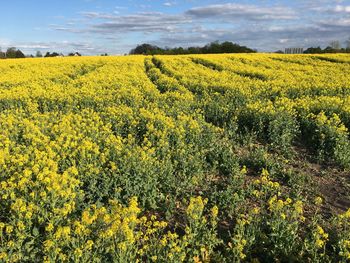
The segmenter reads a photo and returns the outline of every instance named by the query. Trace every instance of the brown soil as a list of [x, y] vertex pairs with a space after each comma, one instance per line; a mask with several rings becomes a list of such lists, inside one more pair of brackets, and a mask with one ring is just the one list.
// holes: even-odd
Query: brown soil
[[342, 213], [350, 209], [350, 171], [342, 170], [331, 165], [333, 164], [322, 165], [315, 162], [307, 151], [298, 147], [296, 150], [297, 154], [296, 160], [292, 164], [293, 168], [299, 173], [309, 175], [314, 187], [314, 194], [317, 196], [321, 196], [324, 200], [322, 207], [322, 213], [326, 218], [336, 214]]

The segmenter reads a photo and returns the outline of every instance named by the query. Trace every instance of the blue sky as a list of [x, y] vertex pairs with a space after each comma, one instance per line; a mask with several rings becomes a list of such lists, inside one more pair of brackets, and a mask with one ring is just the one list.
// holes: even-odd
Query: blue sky
[[121, 54], [126, 53], [138, 44], [147, 42], [161, 46], [192, 46], [203, 45], [212, 41], [231, 41], [263, 51], [272, 51], [289, 47], [306, 47], [318, 45], [324, 47], [334, 40], [339, 40], [344, 46], [350, 35], [350, 0], [303, 0], [285, 1], [257, 0], [253, 1], [241, 0], [237, 1], [203, 0], [161, 0], [151, 1], [127, 0], [123, 1], [105, 0], [14, 0], [10, 1], [1, 1], [0, 32], [0, 46], [3, 50], [11, 46], [19, 48], [28, 54], [37, 52], [56, 51], [64, 53], [78, 51], [87, 55], [92, 55], [106, 52], [110, 54]]

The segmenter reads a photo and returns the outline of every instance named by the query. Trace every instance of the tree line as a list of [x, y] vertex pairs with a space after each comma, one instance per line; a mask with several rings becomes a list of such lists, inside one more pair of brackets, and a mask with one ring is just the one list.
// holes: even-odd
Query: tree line
[[0, 48], [0, 59], [9, 58], [25, 58], [25, 57], [24, 53], [20, 50], [15, 48], [16, 47], [11, 47], [6, 50], [6, 52], [2, 52]]
[[306, 54], [313, 54], [332, 53], [350, 53], [350, 38], [347, 42], [346, 40], [346, 47], [342, 47], [339, 41], [332, 41], [326, 48], [322, 49], [320, 46], [316, 47], [310, 47], [306, 49], [303, 53]]
[[[338, 40], [330, 42], [328, 46], [323, 49], [319, 46], [315, 47], [310, 47], [304, 50], [303, 53], [306, 54], [316, 54], [335, 53], [350, 53], [350, 38], [344, 43], [346, 44], [344, 48]], [[278, 53], [283, 54], [284, 52], [280, 50], [279, 50], [274, 53]]]
[[[163, 48], [153, 45], [145, 43], [140, 45], [133, 49], [128, 53], [131, 55], [135, 55], [139, 54], [146, 55], [167, 55], [190, 54], [195, 54], [238, 53], [254, 53], [258, 51], [229, 41], [222, 42], [216, 41], [208, 44], [202, 47], [187, 47], [189, 48], [177, 47], [171, 48], [167, 47]], [[350, 53], [350, 37], [346, 42], [346, 46], [342, 47], [339, 41], [332, 41], [326, 48], [322, 49], [320, 46], [316, 47], [310, 47], [304, 50], [303, 53], [308, 54], [337, 53]], [[48, 52], [44, 55], [39, 51], [36, 52], [35, 56], [31, 55], [27, 56], [20, 50], [14, 47], [10, 47], [4, 52], [2, 52], [0, 47], [0, 59], [20, 58], [31, 57], [52, 57], [65, 56], [61, 53], [55, 52]], [[72, 52], [66, 55], [69, 56], [81, 56], [80, 52]], [[107, 52], [100, 55], [103, 56], [108, 56]], [[285, 53], [280, 50], [274, 53]]]
[[[63, 53], [53, 52], [46, 52], [46, 54], [44, 55], [39, 51], [36, 52], [35, 56], [31, 55], [25, 56], [25, 55], [21, 50], [14, 47], [9, 47], [5, 52], [1, 51], [1, 47], [0, 50], [0, 59], [11, 59], [15, 58], [38, 57], [38, 58], [43, 57], [55, 57], [64, 56], [64, 54]], [[82, 55], [78, 52], [70, 52], [72, 53], [68, 53], [67, 56], [80, 56]], [[106, 53], [101, 55], [103, 55], [103, 56], [108, 54]]]
[[185, 48], [181, 47], [169, 48], [170, 47], [163, 48], [153, 45], [145, 43], [138, 46], [130, 51], [129, 54], [134, 55], [138, 54], [149, 55], [168, 55], [189, 54], [193, 54], [226, 53], [253, 53], [257, 52], [256, 50], [227, 41], [221, 43], [216, 41], [208, 44], [202, 47], [191, 47]]

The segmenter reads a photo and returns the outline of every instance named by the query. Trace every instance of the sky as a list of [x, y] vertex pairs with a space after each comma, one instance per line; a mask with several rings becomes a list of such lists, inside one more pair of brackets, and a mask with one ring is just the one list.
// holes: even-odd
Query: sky
[[280, 1], [264, 0], [240, 0], [236, 1], [204, 0], [126, 0], [122, 1], [106, 0], [0, 0], [0, 47], [4, 50], [13, 46], [19, 48], [26, 54], [33, 54], [37, 51], [44, 53], [53, 51], [65, 53], [72, 52], [79, 52], [85, 55], [94, 55], [103, 53], [114, 54], [122, 54], [127, 53], [138, 44], [148, 43], [164, 47], [187, 46], [202, 46], [213, 41], [231, 41], [264, 52], [274, 51], [288, 47], [304, 47], [317, 46], [326, 47], [332, 41], [338, 40], [344, 47], [350, 36], [350, 0], [284, 0]]

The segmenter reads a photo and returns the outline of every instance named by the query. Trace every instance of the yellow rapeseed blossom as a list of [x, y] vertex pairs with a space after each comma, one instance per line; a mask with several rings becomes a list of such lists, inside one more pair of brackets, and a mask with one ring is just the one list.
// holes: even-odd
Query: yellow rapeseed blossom
[[315, 198], [315, 204], [318, 206], [322, 204], [323, 203], [323, 199], [322, 198], [318, 196], [318, 197]]
[[[279, 155], [280, 146], [292, 146], [296, 135], [302, 137], [307, 132], [307, 138], [319, 157], [343, 167], [349, 168], [349, 134], [350, 96], [347, 88], [350, 82], [349, 67], [350, 60], [347, 54], [299, 55], [288, 56], [275, 54], [201, 54], [178, 56], [128, 56], [68, 58], [44, 58], [0, 61], [0, 212], [0, 262], [16, 262], [36, 260], [46, 262], [65, 262], [86, 261], [94, 257], [102, 263], [111, 259], [121, 262], [166, 261], [179, 262], [184, 261], [209, 262], [218, 248], [225, 247], [218, 231], [219, 207], [221, 216], [241, 231], [232, 232], [234, 240], [227, 246], [237, 261], [251, 260], [251, 249], [256, 247], [257, 238], [266, 234], [259, 224], [271, 225], [273, 219], [282, 226], [281, 233], [295, 225], [308, 227], [309, 222], [303, 212], [305, 204], [295, 198], [287, 198], [284, 185], [274, 179], [276, 168], [268, 163], [274, 159], [288, 169], [294, 165], [283, 154]], [[336, 217], [332, 245], [343, 261], [350, 259], [349, 230], [350, 210]], [[260, 176], [251, 183], [246, 172], [255, 170], [249, 166], [237, 167], [247, 152], [256, 149], [264, 149], [259, 157], [268, 168], [262, 169]], [[235, 128], [242, 132], [250, 126], [261, 131], [251, 130], [258, 138], [238, 147], [234, 138]], [[313, 230], [314, 245], [320, 251], [327, 247], [328, 234], [319, 226]], [[267, 242], [262, 242], [260, 251], [272, 251]], [[208, 201], [204, 195], [210, 192], [211, 208], [204, 208]], [[318, 206], [322, 205], [323, 199], [318, 197], [313, 201]], [[300, 235], [302, 230], [289, 231]]]

